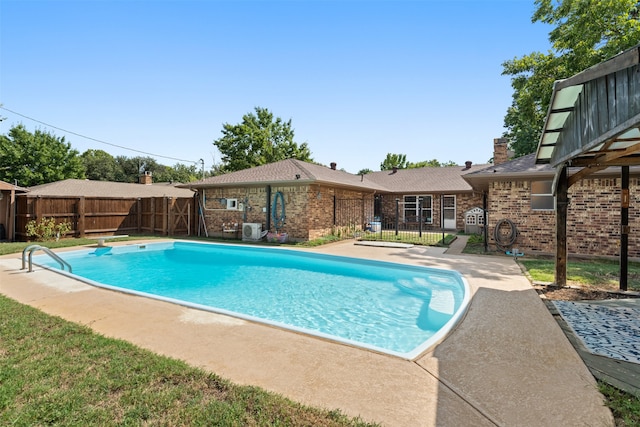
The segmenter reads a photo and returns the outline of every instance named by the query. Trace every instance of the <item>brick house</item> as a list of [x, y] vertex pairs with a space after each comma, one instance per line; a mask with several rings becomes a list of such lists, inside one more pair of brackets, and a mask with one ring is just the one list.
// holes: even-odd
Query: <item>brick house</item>
[[462, 177], [470, 173], [484, 169], [488, 165], [473, 165], [468, 161], [465, 166], [430, 167], [411, 169], [396, 169], [389, 171], [375, 172], [365, 175], [366, 179], [385, 189], [376, 193], [376, 214], [390, 229], [395, 222], [396, 212], [396, 200], [398, 204], [398, 217], [399, 227], [409, 229], [416, 227], [420, 210], [418, 204], [422, 204], [423, 225], [429, 228], [438, 229], [459, 230], [464, 228], [464, 214], [471, 209], [482, 206], [482, 192], [475, 191]]
[[226, 233], [237, 233], [243, 223], [259, 224], [261, 230], [274, 230], [275, 216], [279, 215], [280, 205], [274, 205], [274, 195], [281, 193], [285, 208], [286, 221], [279, 231], [288, 234], [291, 240], [304, 241], [330, 234], [341, 228], [351, 231], [361, 229], [363, 225], [374, 220], [395, 221], [397, 199], [399, 220], [407, 227], [418, 223], [418, 205], [422, 202], [424, 227], [457, 229], [464, 228], [463, 213], [468, 208], [481, 205], [482, 197], [461, 176], [487, 166], [470, 165], [438, 168], [404, 169], [376, 172], [364, 175], [354, 175], [337, 169], [335, 162], [328, 167], [292, 159], [288, 159], [270, 164], [213, 177], [183, 186], [200, 192], [201, 209], [208, 235], [222, 236]]
[[[509, 219], [516, 225], [518, 234], [515, 246], [525, 253], [554, 254], [556, 249], [556, 209], [552, 185], [556, 170], [548, 164], [536, 164], [535, 153], [511, 160], [504, 155], [506, 148], [505, 139], [494, 139], [494, 166], [465, 175], [464, 179], [477, 191], [486, 194], [486, 204], [488, 216], [488, 235], [490, 244], [495, 245], [494, 231], [501, 219]], [[620, 167], [612, 167], [597, 172], [571, 186], [569, 190], [569, 202], [567, 220], [567, 245], [569, 254], [608, 256], [620, 256]], [[637, 197], [640, 181], [640, 169], [634, 166], [630, 173], [631, 208], [638, 201]], [[629, 236], [629, 257], [640, 257], [640, 237], [632, 232]], [[640, 228], [640, 214], [639, 210], [629, 209], [629, 223], [632, 230]], [[578, 169], [568, 168], [569, 177]]]

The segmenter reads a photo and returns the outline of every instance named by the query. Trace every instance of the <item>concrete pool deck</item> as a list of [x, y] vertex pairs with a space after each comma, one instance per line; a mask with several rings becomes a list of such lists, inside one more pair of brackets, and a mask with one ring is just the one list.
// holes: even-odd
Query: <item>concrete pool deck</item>
[[[309, 405], [341, 410], [345, 414], [391, 426], [613, 426], [613, 419], [599, 392], [594, 379], [554, 319], [511, 257], [449, 254], [442, 249], [429, 247], [396, 248], [357, 246], [349, 241], [304, 250], [314, 252], [458, 270], [468, 280], [473, 292], [472, 302], [465, 317], [446, 339], [416, 359], [409, 361], [268, 326], [144, 298], [92, 287], [67, 277], [36, 267], [31, 274], [21, 270], [20, 254], [0, 256], [0, 293], [50, 314], [83, 324], [104, 335], [125, 340], [152, 351], [182, 360], [220, 375], [236, 383], [255, 385]], [[126, 245], [133, 241], [111, 244]]]

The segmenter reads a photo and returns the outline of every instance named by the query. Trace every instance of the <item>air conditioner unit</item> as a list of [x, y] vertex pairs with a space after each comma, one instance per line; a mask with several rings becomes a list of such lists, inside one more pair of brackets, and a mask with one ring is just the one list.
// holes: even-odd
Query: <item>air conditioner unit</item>
[[262, 232], [260, 223], [244, 223], [242, 227], [242, 240], [251, 240], [256, 241], [261, 238], [261, 232]]

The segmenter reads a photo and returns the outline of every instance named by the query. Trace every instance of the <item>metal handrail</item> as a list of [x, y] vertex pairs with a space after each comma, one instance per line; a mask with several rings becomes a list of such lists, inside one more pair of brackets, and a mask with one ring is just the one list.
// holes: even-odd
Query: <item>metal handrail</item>
[[26, 262], [25, 258], [28, 251], [28, 272], [32, 272], [32, 261], [33, 251], [41, 250], [50, 256], [60, 264], [60, 268], [64, 271], [65, 265], [70, 273], [72, 273], [72, 269], [71, 265], [56, 254], [48, 248], [40, 245], [35, 244], [27, 247], [22, 251], [22, 265], [21, 269], [24, 270]]

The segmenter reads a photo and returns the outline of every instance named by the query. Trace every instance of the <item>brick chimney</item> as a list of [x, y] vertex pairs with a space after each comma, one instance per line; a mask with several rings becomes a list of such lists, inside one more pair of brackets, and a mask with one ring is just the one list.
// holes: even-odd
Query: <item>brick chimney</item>
[[139, 177], [139, 183], [142, 184], [147, 185], [151, 185], [153, 181], [152, 178], [152, 172], [150, 171], [145, 171], [143, 175], [142, 173]]
[[506, 162], [509, 160], [508, 145], [508, 139], [503, 137], [504, 138], [494, 138], [494, 149], [493, 164], [498, 165]]
[[330, 163], [330, 167], [332, 170], [336, 170], [337, 166], [337, 163], [336, 162], [332, 162]]

